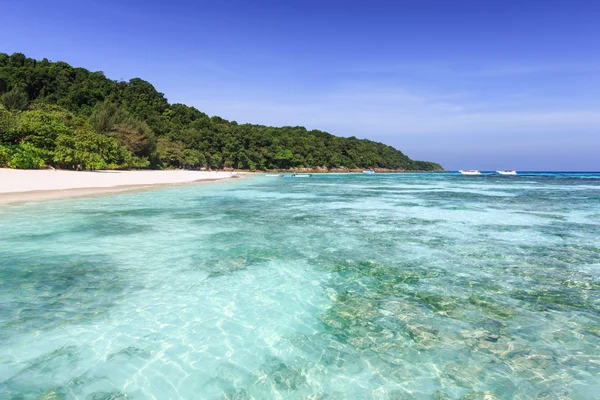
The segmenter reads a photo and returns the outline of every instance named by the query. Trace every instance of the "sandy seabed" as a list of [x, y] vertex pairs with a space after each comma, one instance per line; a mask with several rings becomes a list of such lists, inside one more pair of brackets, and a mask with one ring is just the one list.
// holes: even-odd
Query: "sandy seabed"
[[50, 200], [72, 197], [116, 193], [131, 190], [136, 190], [161, 185], [180, 184], [203, 181], [211, 181], [231, 178], [240, 174], [235, 172], [190, 171], [178, 170], [108, 171], [76, 171], [54, 170], [26, 170], [0, 169], [0, 204], [17, 203]]

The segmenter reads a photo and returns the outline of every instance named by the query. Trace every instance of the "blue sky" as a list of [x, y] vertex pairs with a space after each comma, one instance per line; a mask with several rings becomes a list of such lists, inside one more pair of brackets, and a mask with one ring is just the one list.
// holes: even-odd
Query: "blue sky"
[[437, 161], [448, 169], [600, 170], [600, 1], [507, 0], [369, 1], [204, 1], [176, 0], [158, 2], [148, 1], [1, 0], [2, 18], [0, 25], [0, 52], [22, 52], [30, 57], [64, 61], [93, 70], [100, 70], [113, 79], [141, 78], [149, 81], [171, 101], [195, 106], [204, 112], [237, 121], [274, 125], [300, 125], [325, 130], [337, 135], [374, 139], [392, 145], [413, 158]]

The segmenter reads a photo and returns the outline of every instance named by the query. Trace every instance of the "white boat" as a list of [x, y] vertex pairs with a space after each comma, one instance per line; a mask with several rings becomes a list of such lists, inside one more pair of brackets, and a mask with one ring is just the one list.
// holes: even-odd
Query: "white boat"
[[312, 176], [312, 174], [294, 173], [296, 174], [292, 174], [291, 176], [297, 178], [308, 178]]
[[283, 174], [265, 174], [265, 176], [270, 177], [282, 177], [285, 175]]
[[517, 172], [514, 170], [500, 170], [495, 172], [499, 173], [497, 174], [506, 175], [517, 175]]
[[477, 170], [459, 170], [460, 173], [464, 175], [481, 175], [481, 172]]
[[372, 169], [368, 168], [369, 169], [366, 169], [361, 173], [366, 174], [373, 174], [376, 172]]

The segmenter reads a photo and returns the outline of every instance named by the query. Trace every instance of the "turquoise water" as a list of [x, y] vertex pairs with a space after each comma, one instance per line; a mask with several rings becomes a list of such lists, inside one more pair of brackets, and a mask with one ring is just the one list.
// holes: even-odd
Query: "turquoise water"
[[548, 174], [511, 177], [441, 174], [318, 175], [308, 179], [258, 177], [240, 181], [0, 208], [0, 399], [252, 399], [597, 399], [600, 386], [600, 174]]

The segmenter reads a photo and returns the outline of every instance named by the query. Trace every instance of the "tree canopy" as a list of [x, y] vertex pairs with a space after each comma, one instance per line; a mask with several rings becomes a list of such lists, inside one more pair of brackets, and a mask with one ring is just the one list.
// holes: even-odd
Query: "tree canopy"
[[384, 168], [394, 170], [442, 170], [440, 164], [413, 160], [391, 146], [365, 139], [338, 137], [322, 131], [297, 126], [273, 127], [250, 124], [240, 124], [215, 116], [211, 117], [195, 108], [181, 104], [172, 104], [148, 82], [136, 77], [127, 82], [108, 79], [103, 73], [70, 66], [66, 63], [31, 59], [20, 53], [9, 55], [0, 52], [0, 165], [16, 168], [39, 168], [45, 165], [68, 168], [78, 165], [88, 169], [111, 168], [228, 168], [255, 170], [302, 168]]

